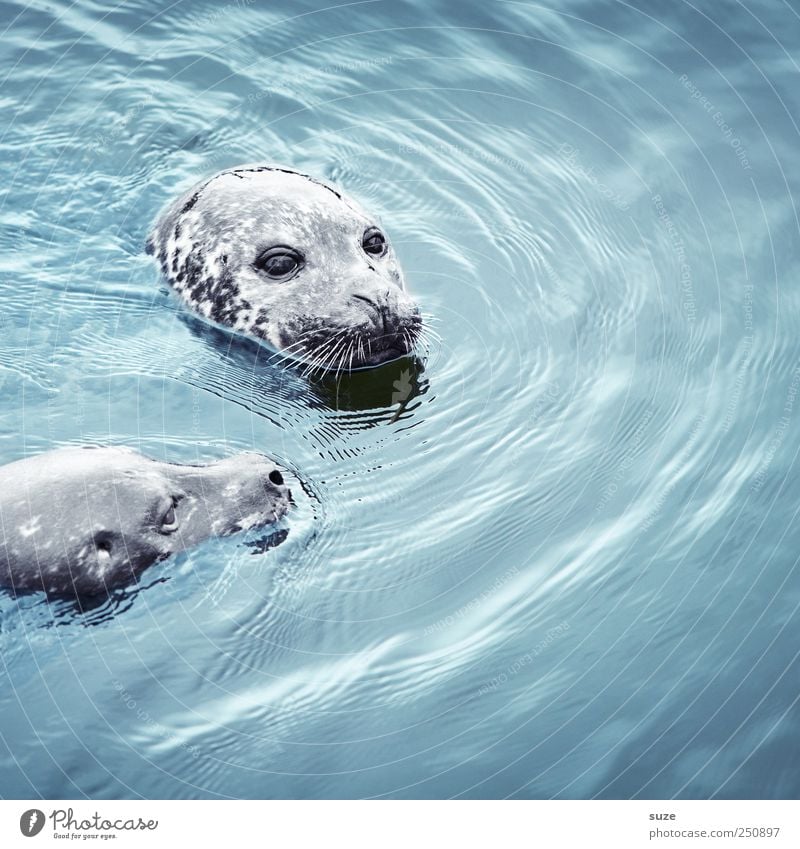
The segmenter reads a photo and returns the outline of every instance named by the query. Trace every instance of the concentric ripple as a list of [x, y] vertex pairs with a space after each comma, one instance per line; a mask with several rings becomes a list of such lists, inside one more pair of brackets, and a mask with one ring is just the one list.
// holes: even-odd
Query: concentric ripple
[[[4, 462], [63, 444], [121, 442], [163, 458], [194, 463], [244, 449], [266, 452], [288, 466], [297, 504], [276, 535], [218, 540], [153, 569], [146, 582], [94, 611], [0, 597], [0, 795], [20, 797], [588, 797], [796, 797], [798, 716], [797, 427], [800, 362], [796, 188], [798, 15], [788, 5], [760, 2], [715, 9], [598, 2], [548, 6], [528, 2], [398, 3], [376, 0], [325, 7], [301, 3], [136, 3], [106, 11], [93, 4], [14, 5], [5, 17], [0, 245], [0, 459]], [[427, 338], [413, 357], [339, 378], [285, 365], [269, 351], [190, 318], [166, 291], [141, 245], [161, 206], [206, 173], [253, 160], [283, 163], [334, 182], [381, 218], [426, 317]]]

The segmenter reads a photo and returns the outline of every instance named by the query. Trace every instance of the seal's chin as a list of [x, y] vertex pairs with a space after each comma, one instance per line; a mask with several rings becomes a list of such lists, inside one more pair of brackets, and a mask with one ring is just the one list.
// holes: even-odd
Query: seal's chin
[[399, 359], [408, 355], [410, 351], [409, 346], [396, 343], [374, 349], [360, 362], [354, 365], [354, 369], [359, 368], [370, 368], [381, 365]]
[[408, 356], [413, 347], [413, 343], [411, 334], [395, 333], [388, 333], [384, 335], [367, 337], [359, 348], [359, 359], [353, 361], [352, 370], [376, 367], [395, 360]]
[[[345, 335], [341, 330], [322, 336], [314, 336], [313, 342], [306, 345], [302, 353], [295, 354], [295, 358], [309, 367], [311, 371], [334, 372], [353, 371], [377, 367], [410, 355], [416, 342], [417, 335], [414, 329], [410, 330], [380, 334], [359, 329]], [[293, 346], [289, 344], [284, 350], [291, 350]]]

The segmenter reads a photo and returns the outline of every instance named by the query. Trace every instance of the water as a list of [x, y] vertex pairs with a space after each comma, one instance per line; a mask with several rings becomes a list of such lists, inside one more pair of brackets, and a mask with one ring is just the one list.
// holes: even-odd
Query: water
[[[285, 542], [264, 552], [240, 539], [210, 543], [147, 572], [141, 587], [87, 614], [34, 598], [0, 601], [0, 795], [8, 797], [795, 797], [800, 790], [797, 532], [800, 361], [796, 168], [800, 15], [791, 3], [674, 4], [602, 2], [358, 2], [325, 8], [296, 3], [136, 3], [42, 2], [4, 5], [1, 236], [0, 461], [80, 442], [125, 443], [160, 458], [194, 461], [254, 448], [284, 460], [303, 483]], [[265, 353], [186, 320], [141, 248], [161, 205], [193, 182], [223, 167], [254, 160], [282, 163], [333, 181], [380, 216], [439, 341], [426, 350], [421, 371], [397, 364], [337, 387], [268, 365]]]

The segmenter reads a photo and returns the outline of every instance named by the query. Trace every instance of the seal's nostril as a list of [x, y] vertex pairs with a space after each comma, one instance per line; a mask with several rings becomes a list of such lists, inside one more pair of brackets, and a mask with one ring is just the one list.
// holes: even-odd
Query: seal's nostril
[[274, 470], [269, 473], [269, 480], [277, 486], [283, 485], [284, 481], [283, 477], [278, 470]]
[[388, 301], [376, 300], [361, 294], [353, 294], [352, 298], [366, 303], [372, 307], [375, 312], [377, 326], [382, 329], [385, 334], [389, 331], [389, 320], [391, 316], [391, 310]]

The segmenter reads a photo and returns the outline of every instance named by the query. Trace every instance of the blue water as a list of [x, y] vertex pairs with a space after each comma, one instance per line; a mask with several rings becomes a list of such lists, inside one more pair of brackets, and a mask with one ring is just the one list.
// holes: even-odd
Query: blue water
[[[798, 146], [800, 11], [793, 2], [654, 3], [370, 0], [325, 7], [299, 2], [47, 2], [3, 3], [0, 157], [0, 462], [72, 443], [122, 443], [170, 460], [197, 461], [249, 449], [273, 454], [295, 471], [297, 503], [284, 544], [259, 553], [239, 539], [212, 542], [146, 573], [141, 587], [83, 615], [64, 603], [0, 598], [0, 797], [796, 797], [800, 790], [800, 624], [798, 425], [800, 421], [800, 252]], [[426, 346], [423, 370], [392, 366], [333, 385], [269, 363], [266, 353], [186, 320], [142, 246], [161, 206], [196, 180], [226, 166], [255, 161], [281, 163], [335, 182], [380, 216], [438, 340]]]

